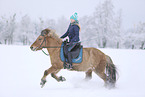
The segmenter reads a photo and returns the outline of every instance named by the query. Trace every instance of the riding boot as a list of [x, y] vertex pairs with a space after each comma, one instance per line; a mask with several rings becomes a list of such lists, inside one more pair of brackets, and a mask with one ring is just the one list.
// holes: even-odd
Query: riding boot
[[72, 69], [73, 68], [72, 63], [71, 51], [70, 53], [68, 50], [68, 63], [69, 63], [67, 67], [69, 68], [67, 69]]
[[66, 58], [64, 58], [64, 64], [63, 62], [64, 69], [68, 68], [65, 66], [67, 65], [66, 62]]

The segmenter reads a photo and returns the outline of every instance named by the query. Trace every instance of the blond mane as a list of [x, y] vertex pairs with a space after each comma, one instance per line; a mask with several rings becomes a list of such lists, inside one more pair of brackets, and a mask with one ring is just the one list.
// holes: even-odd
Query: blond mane
[[60, 43], [62, 43], [62, 41], [59, 37], [55, 32], [57, 32], [53, 29], [48, 29], [46, 30], [50, 30], [49, 34], [47, 34], [54, 38]]

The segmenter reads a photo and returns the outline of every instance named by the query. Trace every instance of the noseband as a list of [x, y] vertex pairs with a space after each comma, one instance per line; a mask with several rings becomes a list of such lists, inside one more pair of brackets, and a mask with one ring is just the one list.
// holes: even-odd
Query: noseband
[[45, 48], [43, 47], [42, 46], [45, 41], [45, 47], [46, 45], [46, 37], [44, 35], [40, 35], [44, 37], [44, 40], [43, 41], [38, 48], [40, 49], [41, 48]]

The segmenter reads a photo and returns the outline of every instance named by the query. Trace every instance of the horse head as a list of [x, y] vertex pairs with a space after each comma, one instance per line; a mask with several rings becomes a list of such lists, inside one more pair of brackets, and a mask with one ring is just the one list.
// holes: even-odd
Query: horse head
[[33, 51], [42, 50], [43, 47], [46, 46], [46, 37], [47, 39], [49, 37], [49, 33], [52, 31], [49, 29], [45, 29], [41, 31], [41, 33], [35, 41], [30, 47], [31, 50]]
[[36, 40], [31, 46], [30, 49], [33, 51], [41, 50], [45, 47], [46, 48], [47, 47], [56, 46], [60, 46], [62, 42], [62, 41], [59, 37], [55, 32], [56, 31], [48, 28], [43, 30], [42, 29], [41, 33]]

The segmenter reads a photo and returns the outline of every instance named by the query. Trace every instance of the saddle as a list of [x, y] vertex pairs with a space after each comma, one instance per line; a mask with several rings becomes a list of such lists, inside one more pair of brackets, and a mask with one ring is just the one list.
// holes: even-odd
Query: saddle
[[[82, 61], [82, 60], [83, 46], [79, 43], [74, 43], [76, 44], [72, 46], [74, 46], [70, 51], [72, 59], [72, 63], [81, 63]], [[68, 47], [68, 42], [64, 41], [66, 42], [63, 42], [61, 46], [60, 57], [63, 62], [67, 62], [67, 52], [68, 52], [66, 48], [68, 48], [67, 45]]]

